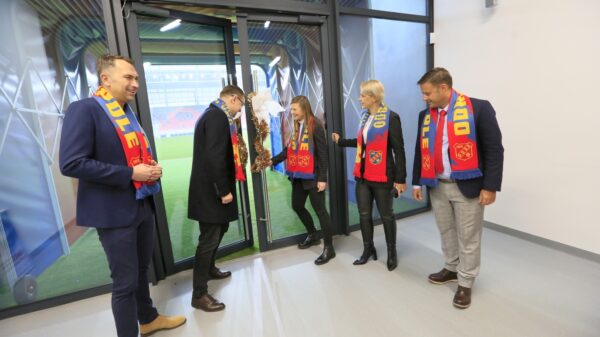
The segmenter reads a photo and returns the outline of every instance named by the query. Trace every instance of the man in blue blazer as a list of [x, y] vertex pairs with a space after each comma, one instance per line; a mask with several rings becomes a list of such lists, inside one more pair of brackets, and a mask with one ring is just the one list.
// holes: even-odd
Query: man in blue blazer
[[452, 77], [445, 68], [434, 68], [422, 76], [418, 83], [422, 92], [424, 100], [430, 107], [420, 112], [413, 170], [413, 196], [418, 202], [422, 200], [422, 184], [429, 187], [431, 203], [441, 237], [445, 266], [442, 270], [428, 276], [429, 282], [436, 284], [443, 284], [452, 281], [458, 281], [458, 287], [453, 300], [453, 306], [463, 309], [471, 305], [471, 289], [480, 268], [481, 239], [484, 207], [493, 203], [501, 186], [503, 166], [503, 153], [502, 138], [493, 107], [488, 101], [468, 97], [452, 89]]
[[77, 198], [77, 225], [96, 228], [107, 258], [113, 283], [112, 306], [118, 337], [137, 337], [139, 333], [147, 335], [159, 330], [175, 328], [185, 322], [185, 317], [159, 315], [150, 298], [147, 274], [151, 260], [154, 240], [154, 207], [152, 195], [160, 189], [157, 181], [162, 175], [162, 168], [153, 160], [147, 139], [128, 103], [133, 99], [138, 89], [138, 75], [132, 60], [123, 56], [105, 55], [97, 60], [97, 70], [100, 87], [94, 96], [74, 102], [69, 106], [64, 119], [60, 145], [60, 167], [62, 174], [79, 179]]

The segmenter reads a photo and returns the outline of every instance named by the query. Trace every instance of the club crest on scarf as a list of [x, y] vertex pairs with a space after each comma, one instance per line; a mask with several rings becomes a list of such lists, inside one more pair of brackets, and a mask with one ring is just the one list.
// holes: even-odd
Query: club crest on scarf
[[379, 165], [381, 163], [382, 155], [382, 151], [380, 150], [376, 150], [378, 151], [370, 151], [369, 154], [369, 159], [371, 164], [375, 165]]
[[[478, 160], [476, 134], [472, 104], [469, 97], [454, 90], [453, 89], [447, 117], [447, 134], [449, 145], [449, 156], [451, 168], [451, 178], [457, 180], [466, 180], [476, 178], [483, 175], [478, 167]], [[419, 131], [421, 156], [422, 160], [421, 164], [421, 175], [420, 184], [432, 187], [437, 186], [438, 182], [435, 170], [435, 158], [433, 154], [436, 149], [434, 148], [438, 117], [438, 108], [430, 108], [426, 113], [421, 127]]]
[[312, 116], [307, 123], [309, 124], [302, 127], [302, 133], [299, 137], [299, 123], [294, 123], [294, 130], [287, 149], [287, 163], [286, 172], [289, 177], [297, 179], [315, 179], [314, 168], [314, 140], [310, 137], [309, 130], [314, 130], [314, 119]]
[[[145, 134], [138, 122], [130, 106], [126, 105], [125, 111], [109, 92], [104, 87], [99, 87], [93, 96], [96, 101], [102, 108], [106, 115], [111, 121], [120, 140], [125, 154], [127, 163], [129, 167], [133, 167], [139, 164], [149, 164], [153, 161], [152, 152]], [[132, 181], [136, 191], [136, 199], [139, 200], [156, 193], [160, 190], [160, 186], [158, 182], [152, 181], [148, 182]]]
[[[357, 138], [357, 148], [354, 171], [354, 177], [361, 178], [376, 182], [387, 182], [388, 180], [386, 169], [388, 136], [390, 112], [387, 105], [381, 104], [378, 110], [373, 117], [372, 123], [367, 133], [367, 140], [363, 139], [363, 129], [370, 115], [368, 110], [363, 111]], [[364, 173], [361, 175], [361, 165], [363, 158], [363, 150], [367, 154], [365, 163]]]
[[238, 137], [237, 127], [232, 115], [229, 109], [226, 104], [223, 100], [219, 98], [210, 104], [218, 108], [223, 111], [226, 115], [228, 119], [230, 131], [230, 134], [234, 159], [235, 173], [235, 177], [237, 181], [245, 181], [246, 179], [244, 171], [241, 162], [239, 146]]

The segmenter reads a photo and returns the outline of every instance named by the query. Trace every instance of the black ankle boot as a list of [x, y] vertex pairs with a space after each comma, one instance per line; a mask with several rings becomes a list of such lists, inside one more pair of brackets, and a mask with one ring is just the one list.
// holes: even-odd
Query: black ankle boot
[[362, 254], [361, 257], [353, 262], [354, 265], [362, 265], [366, 263], [371, 256], [373, 256], [373, 260], [377, 260], [377, 254], [375, 249], [373, 243], [364, 243], [364, 249]]
[[397, 256], [396, 245], [394, 244], [387, 244], [387, 251], [388, 255], [387, 266], [388, 270], [390, 271], [394, 270], [397, 266]]
[[327, 263], [328, 261], [336, 256], [334, 249], [332, 245], [325, 245], [322, 254], [315, 260], [315, 264], [317, 265], [321, 265]]
[[298, 244], [298, 248], [300, 249], [304, 249], [309, 248], [309, 247], [320, 243], [320, 239], [318, 238], [316, 233], [309, 233], [306, 238], [302, 243]]

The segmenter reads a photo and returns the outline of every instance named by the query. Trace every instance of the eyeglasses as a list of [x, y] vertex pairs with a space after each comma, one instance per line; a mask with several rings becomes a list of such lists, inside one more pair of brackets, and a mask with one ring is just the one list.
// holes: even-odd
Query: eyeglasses
[[232, 95], [238, 100], [239, 100], [242, 105], [245, 103], [245, 96], [243, 99], [241, 98], [237, 95]]

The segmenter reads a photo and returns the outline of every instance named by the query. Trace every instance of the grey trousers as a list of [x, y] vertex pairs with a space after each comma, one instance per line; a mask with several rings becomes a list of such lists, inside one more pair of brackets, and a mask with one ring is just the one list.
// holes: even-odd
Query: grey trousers
[[438, 186], [431, 189], [430, 194], [432, 206], [440, 234], [446, 269], [458, 273], [458, 282], [460, 286], [471, 288], [480, 269], [481, 241], [484, 206], [479, 204], [479, 198], [466, 198], [460, 191], [456, 183], [450, 183], [440, 182]]

